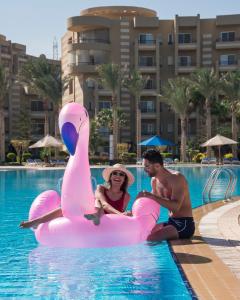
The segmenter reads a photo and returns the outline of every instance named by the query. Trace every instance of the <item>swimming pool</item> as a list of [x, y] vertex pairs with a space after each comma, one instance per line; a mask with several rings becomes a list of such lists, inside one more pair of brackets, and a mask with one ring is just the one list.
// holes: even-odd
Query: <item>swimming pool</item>
[[[21, 230], [17, 227], [20, 221], [26, 219], [32, 200], [41, 192], [48, 189], [56, 189], [59, 179], [63, 174], [63, 170], [15, 170], [0, 171], [0, 217], [1, 221], [0, 234], [0, 298], [21, 299], [142, 299], [192, 299], [190, 294], [173, 259], [166, 242], [156, 245], [145, 244], [128, 247], [119, 247], [108, 249], [59, 249], [40, 247], [36, 242], [32, 230]], [[209, 167], [199, 168], [182, 168], [178, 169], [188, 178], [193, 207], [201, 205], [201, 192], [204, 184], [211, 171]], [[137, 180], [134, 185], [130, 187], [131, 203], [140, 189], [150, 190], [150, 180], [144, 173], [142, 168], [130, 168]], [[102, 182], [101, 175], [102, 169], [91, 169], [92, 175], [97, 178], [98, 184]], [[167, 210], [161, 209], [161, 221], [167, 218]], [[240, 167], [233, 170], [239, 175]], [[239, 187], [234, 194], [240, 194]]]

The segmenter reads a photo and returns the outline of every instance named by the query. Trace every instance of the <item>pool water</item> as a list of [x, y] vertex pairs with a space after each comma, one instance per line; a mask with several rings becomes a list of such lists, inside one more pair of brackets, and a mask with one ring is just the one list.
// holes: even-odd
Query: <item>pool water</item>
[[[57, 249], [45, 247], [38, 245], [31, 230], [22, 230], [18, 228], [20, 221], [27, 219], [29, 208], [34, 198], [43, 191], [49, 189], [56, 189], [59, 185], [59, 179], [64, 175], [62, 170], [39, 171], [35, 170], [0, 170], [0, 218], [1, 222], [0, 233], [0, 299], [8, 298], [13, 299], [174, 299], [192, 299], [192, 295], [188, 290], [180, 272], [171, 254], [167, 243], [163, 242], [156, 245], [147, 243], [129, 247], [121, 247], [102, 249]], [[201, 193], [206, 180], [211, 172], [211, 168], [183, 168], [179, 169], [188, 179], [193, 208], [202, 204]], [[130, 207], [138, 191], [145, 189], [150, 191], [150, 180], [144, 173], [142, 168], [130, 168], [136, 178], [134, 185], [130, 187], [131, 200]], [[102, 169], [91, 169], [92, 176], [96, 178], [98, 183], [102, 182], [101, 175]], [[167, 216], [167, 210], [162, 208], [160, 220], [165, 220]], [[239, 176], [240, 169], [236, 168], [234, 170]], [[236, 190], [234, 194], [240, 194], [240, 190]], [[214, 199], [221, 198], [222, 194]]]

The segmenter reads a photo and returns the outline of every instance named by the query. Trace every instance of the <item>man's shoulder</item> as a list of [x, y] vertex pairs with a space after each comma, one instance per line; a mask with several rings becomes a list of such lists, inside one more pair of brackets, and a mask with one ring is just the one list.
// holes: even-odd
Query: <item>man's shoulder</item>
[[185, 183], [186, 181], [186, 180], [185, 176], [181, 173], [177, 171], [173, 171], [175, 172], [171, 172], [171, 181], [173, 181], [177, 183]]

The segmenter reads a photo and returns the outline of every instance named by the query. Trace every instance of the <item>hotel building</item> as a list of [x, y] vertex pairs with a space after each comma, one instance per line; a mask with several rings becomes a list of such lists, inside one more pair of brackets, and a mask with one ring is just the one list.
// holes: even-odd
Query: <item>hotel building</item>
[[[30, 137], [31, 141], [36, 141], [43, 137], [46, 132], [45, 114], [47, 109], [49, 116], [49, 122], [48, 127], [50, 135], [54, 133], [55, 116], [51, 104], [47, 106], [46, 105], [45, 101], [38, 96], [32, 93], [19, 82], [18, 75], [23, 65], [30, 59], [37, 58], [26, 54], [26, 46], [21, 44], [10, 42], [12, 41], [6, 39], [5, 35], [0, 35], [0, 64], [2, 64], [8, 76], [10, 84], [9, 95], [6, 97], [4, 105], [4, 113], [5, 135], [4, 135], [6, 152], [11, 139], [17, 139], [19, 136], [21, 128], [20, 122], [20, 116], [23, 110], [28, 113], [30, 121], [29, 126], [31, 128]], [[49, 62], [60, 65], [60, 61], [49, 60]]]
[[[100, 110], [111, 106], [111, 92], [102, 88], [96, 81], [98, 75], [95, 68], [100, 64], [113, 63], [120, 65], [123, 71], [128, 72], [132, 69], [137, 69], [149, 79], [141, 95], [140, 105], [141, 111], [141, 134], [143, 139], [155, 134], [160, 135], [175, 142], [179, 142], [179, 123], [178, 116], [171, 110], [167, 104], [162, 103], [158, 96], [161, 92], [162, 87], [168, 79], [177, 76], [187, 76], [197, 69], [202, 67], [215, 68], [218, 73], [238, 69], [240, 65], [240, 15], [226, 15], [208, 19], [201, 19], [200, 15], [183, 17], [177, 15], [171, 20], [165, 20], [158, 17], [155, 11], [144, 8], [124, 6], [108, 6], [91, 8], [81, 11], [79, 16], [70, 17], [67, 21], [67, 31], [62, 39], [62, 68], [63, 74], [72, 76], [72, 82], [63, 97], [63, 103], [74, 101], [84, 104], [92, 117]], [[118, 104], [125, 113], [129, 124], [120, 131], [119, 142], [135, 142], [136, 131], [135, 108], [134, 100], [126, 88], [121, 87], [118, 96]], [[197, 137], [203, 129], [205, 121], [196, 110], [189, 116], [188, 138]]]

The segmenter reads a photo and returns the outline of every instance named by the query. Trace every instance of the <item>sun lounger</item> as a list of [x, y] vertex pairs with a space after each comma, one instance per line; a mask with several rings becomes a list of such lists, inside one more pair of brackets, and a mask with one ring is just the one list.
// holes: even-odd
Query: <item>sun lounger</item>
[[174, 162], [172, 158], [164, 158], [163, 160], [164, 164], [173, 164]]
[[209, 158], [206, 157], [201, 160], [201, 164], [209, 164]]
[[36, 166], [36, 162], [32, 159], [30, 158], [26, 160], [26, 165], [29, 166]]
[[239, 165], [240, 163], [239, 159], [237, 158], [232, 158], [232, 164], [234, 164]]
[[232, 163], [230, 159], [224, 158], [223, 160], [223, 164], [231, 164]]
[[35, 164], [38, 166], [43, 166], [44, 164], [44, 162], [40, 159], [34, 159]]
[[210, 158], [209, 159], [209, 164], [216, 164], [217, 162], [216, 158], [212, 157]]

